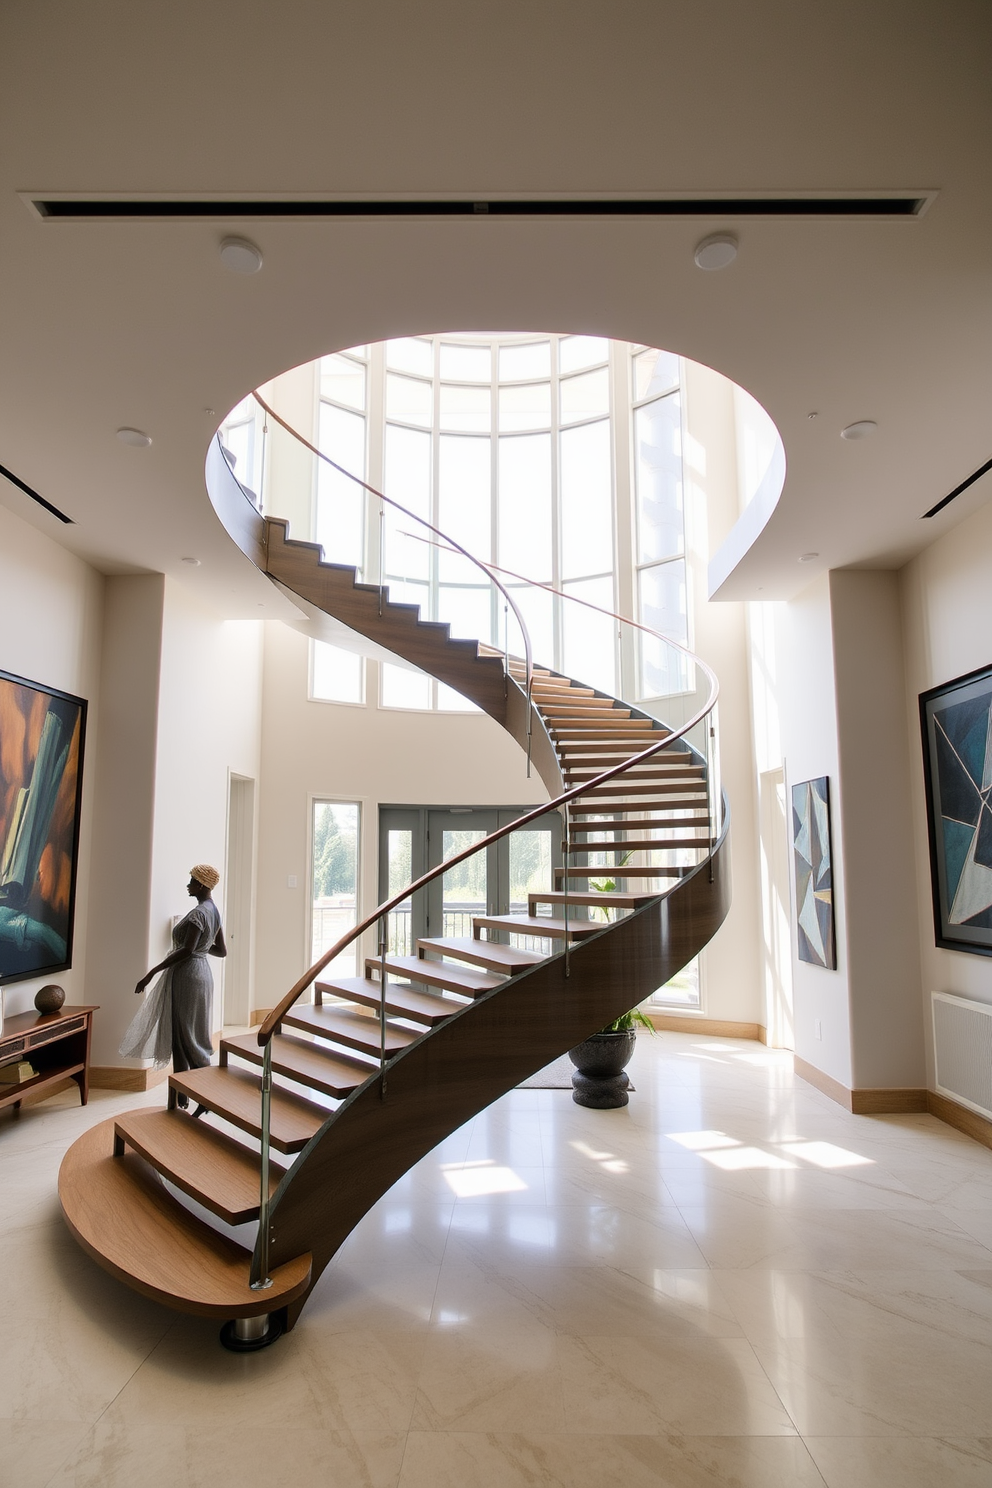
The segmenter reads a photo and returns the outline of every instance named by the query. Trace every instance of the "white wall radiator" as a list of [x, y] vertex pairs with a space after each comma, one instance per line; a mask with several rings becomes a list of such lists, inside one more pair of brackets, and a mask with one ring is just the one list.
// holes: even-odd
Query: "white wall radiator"
[[992, 1120], [992, 1006], [941, 992], [931, 992], [935, 1058], [936, 1090]]

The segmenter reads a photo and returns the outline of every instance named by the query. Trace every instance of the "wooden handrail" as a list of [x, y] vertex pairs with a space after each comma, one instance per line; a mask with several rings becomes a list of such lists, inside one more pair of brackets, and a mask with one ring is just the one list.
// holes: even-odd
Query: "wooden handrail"
[[[259, 1026], [257, 1039], [260, 1046], [265, 1047], [292, 1006], [326, 966], [376, 924], [384, 915], [453, 867], [534, 820], [590, 792], [665, 749], [686, 734], [711, 712], [719, 696], [719, 683], [711, 668], [686, 646], [622, 615], [603, 610], [604, 614], [644, 632], [677, 649], [698, 665], [711, 684], [705, 704], [683, 725], [643, 751], [564, 792], [524, 814], [438, 865], [385, 901], [336, 942], [300, 978]], [[528, 711], [531, 705], [533, 666], [529, 636], [517, 606], [507, 589], [495, 576], [496, 566], [483, 562], [424, 519], [402, 506], [328, 457], [287, 422], [256, 391], [255, 398], [266, 414], [326, 464], [434, 533], [436, 537], [483, 570], [507, 600], [519, 622], [524, 637]], [[544, 584], [534, 585], [599, 611], [600, 607]], [[535, 582], [510, 574], [528, 584]]]
[[456, 865], [532, 821], [580, 796], [587, 795], [594, 789], [655, 755], [683, 736], [710, 713], [717, 699], [719, 687], [709, 668], [700, 662], [701, 667], [714, 680], [706, 703], [687, 723], [668, 733], [657, 743], [588, 781], [584, 781], [493, 832], [478, 843], [452, 856], [385, 901], [336, 943], [306, 971], [259, 1027], [258, 1042], [262, 1047], [270, 1040], [278, 1025], [298, 998], [327, 965], [392, 909]]

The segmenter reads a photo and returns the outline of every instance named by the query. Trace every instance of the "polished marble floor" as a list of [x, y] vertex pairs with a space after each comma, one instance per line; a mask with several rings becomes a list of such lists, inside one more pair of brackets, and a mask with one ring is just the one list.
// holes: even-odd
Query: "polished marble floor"
[[951, 1488], [992, 1484], [992, 1153], [928, 1116], [852, 1117], [793, 1075], [789, 1056], [747, 1043], [668, 1033], [639, 1040], [632, 1071], [638, 1089], [625, 1111], [582, 1111], [566, 1092], [514, 1091], [456, 1133], [394, 1188], [358, 1228], [326, 1272], [295, 1331], [265, 1353], [244, 1358], [220, 1350], [214, 1325], [171, 1314], [118, 1286], [83, 1255], [62, 1226], [54, 1190], [60, 1154], [83, 1127], [135, 1104], [162, 1104], [164, 1086], [141, 1097], [98, 1092], [84, 1112], [67, 1095], [0, 1121], [1, 1227], [0, 1484], [18, 1488], [231, 1488], [257, 1484], [332, 1488], [667, 1488]]

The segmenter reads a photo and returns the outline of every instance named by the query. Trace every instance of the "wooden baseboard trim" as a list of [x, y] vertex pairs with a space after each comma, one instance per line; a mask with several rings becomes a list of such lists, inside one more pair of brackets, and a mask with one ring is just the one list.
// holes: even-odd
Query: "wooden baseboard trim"
[[706, 1017], [663, 1013], [652, 1010], [646, 1014], [656, 1030], [703, 1034], [709, 1036], [766, 1042], [766, 1031], [761, 1024], [710, 1019]]
[[169, 1069], [132, 1069], [120, 1067], [90, 1067], [90, 1084], [95, 1088], [137, 1093], [150, 1089], [165, 1081], [169, 1074]]
[[928, 1111], [928, 1092], [924, 1089], [907, 1088], [903, 1089], [866, 1089], [856, 1089], [851, 1092], [851, 1109], [854, 1114], [897, 1114], [924, 1113]]
[[861, 1088], [852, 1090], [794, 1054], [794, 1070], [797, 1075], [853, 1114], [873, 1115], [890, 1114], [924, 1113], [928, 1111], [928, 1093], [925, 1089], [905, 1088]]
[[992, 1122], [983, 1116], [936, 1092], [927, 1091], [927, 1108], [930, 1113], [942, 1121], [989, 1148], [992, 1148]]
[[268, 1016], [272, 1009], [259, 1008], [251, 1011], [250, 1018], [250, 1027], [259, 1026]]
[[797, 1055], [794, 1055], [794, 1072], [802, 1079], [849, 1111], [852, 1109], [851, 1100], [852, 1092], [840, 1082], [808, 1063]]

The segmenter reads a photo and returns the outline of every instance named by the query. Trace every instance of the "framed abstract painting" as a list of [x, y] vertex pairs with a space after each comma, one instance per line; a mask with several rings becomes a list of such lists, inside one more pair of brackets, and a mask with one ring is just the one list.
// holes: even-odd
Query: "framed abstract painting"
[[0, 671], [0, 984], [65, 970], [71, 964], [86, 707], [85, 700]]
[[800, 960], [828, 969], [836, 969], [829, 796], [828, 777], [818, 778], [792, 786], [794, 866], [795, 870], [798, 952]]
[[992, 956], [992, 694], [992, 667], [986, 667], [920, 694], [935, 937], [939, 947]]

